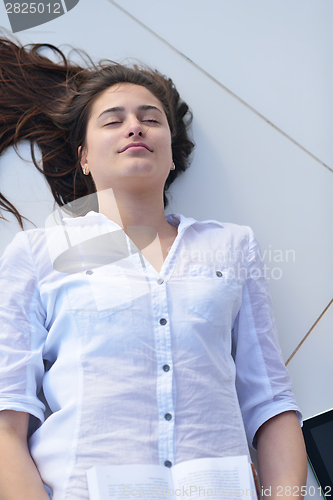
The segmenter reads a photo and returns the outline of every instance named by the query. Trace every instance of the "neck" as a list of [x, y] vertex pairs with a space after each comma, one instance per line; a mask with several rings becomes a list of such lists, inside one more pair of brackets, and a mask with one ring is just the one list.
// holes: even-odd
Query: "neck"
[[130, 193], [130, 194], [110, 189], [98, 192], [99, 212], [120, 225], [132, 240], [152, 266], [159, 272], [177, 234], [177, 228], [169, 224], [165, 217], [163, 199], [163, 194], [157, 195], [151, 192], [146, 197], [142, 194]]
[[164, 210], [163, 194], [154, 195], [154, 194], [145, 195], [133, 193], [121, 193], [112, 189], [108, 189], [98, 192], [99, 211], [118, 224], [125, 230], [129, 226], [143, 226], [155, 229], [160, 236], [164, 234], [173, 227], [166, 221]]

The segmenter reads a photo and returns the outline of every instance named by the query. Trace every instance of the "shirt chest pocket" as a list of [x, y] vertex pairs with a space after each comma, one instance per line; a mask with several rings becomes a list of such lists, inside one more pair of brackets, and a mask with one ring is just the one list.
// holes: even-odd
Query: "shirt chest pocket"
[[80, 274], [80, 276], [70, 276], [70, 285], [67, 289], [70, 308], [73, 311], [80, 312], [85, 315], [98, 312], [104, 315], [114, 314], [129, 308], [133, 306], [133, 299], [130, 281], [123, 269], [119, 266], [112, 264], [104, 266], [98, 267]]
[[192, 264], [189, 269], [189, 273], [187, 282], [188, 302], [188, 314], [191, 319], [202, 319], [208, 321], [215, 326], [229, 325], [231, 318], [234, 300], [237, 287], [233, 281], [227, 280], [227, 274], [218, 269], [215, 270], [206, 266]]
[[87, 272], [87, 277], [89, 282], [91, 293], [91, 298], [97, 311], [108, 311], [111, 313], [121, 311], [130, 308], [132, 305], [132, 295], [130, 281], [122, 269], [115, 265], [106, 265]]

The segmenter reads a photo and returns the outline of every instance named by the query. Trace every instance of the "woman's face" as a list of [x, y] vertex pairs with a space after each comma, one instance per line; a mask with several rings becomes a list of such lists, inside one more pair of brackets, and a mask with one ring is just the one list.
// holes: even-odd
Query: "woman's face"
[[81, 166], [86, 168], [90, 171], [96, 186], [97, 191], [110, 188], [132, 190], [163, 189], [165, 181], [169, 174], [172, 164], [171, 135], [167, 119], [161, 103], [146, 87], [125, 83], [115, 85], [104, 91], [96, 100], [93, 105], [87, 128], [85, 145], [82, 149], [81, 160]]

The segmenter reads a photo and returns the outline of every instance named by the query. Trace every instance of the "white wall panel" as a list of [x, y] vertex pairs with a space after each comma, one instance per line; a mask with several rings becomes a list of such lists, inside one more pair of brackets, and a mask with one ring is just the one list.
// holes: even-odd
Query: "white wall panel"
[[[22, 161], [11, 147], [0, 157], [0, 181], [1, 191], [4, 195], [18, 210], [23, 215], [28, 219], [24, 221], [24, 228], [29, 229], [36, 227], [44, 227], [46, 218], [54, 209], [54, 200], [50, 189], [44, 177], [35, 167], [31, 161]], [[3, 215], [8, 221], [0, 220], [0, 256], [20, 228], [16, 218], [10, 213], [3, 211]], [[31, 158], [30, 153], [30, 144], [27, 142], [20, 144], [18, 151], [22, 158], [28, 160]], [[40, 156], [36, 151], [36, 158]]]
[[332, 324], [333, 326], [333, 304], [325, 314], [316, 327], [302, 346], [292, 359], [288, 365], [288, 369], [293, 379], [293, 389], [299, 405], [303, 413], [304, 418], [308, 418], [312, 416], [327, 410], [333, 408], [333, 365], [332, 361], [333, 345]]
[[333, 3], [329, 0], [320, 0], [316, 2], [309, 0], [285, 0], [274, 2], [263, 0], [182, 0], [171, 0], [163, 4], [155, 0], [116, 0], [112, 2], [119, 5], [171, 44], [305, 147], [332, 167], [333, 149], [330, 131], [333, 125], [333, 101], [332, 97], [333, 79], [332, 57], [333, 53], [331, 22], [333, 15]]

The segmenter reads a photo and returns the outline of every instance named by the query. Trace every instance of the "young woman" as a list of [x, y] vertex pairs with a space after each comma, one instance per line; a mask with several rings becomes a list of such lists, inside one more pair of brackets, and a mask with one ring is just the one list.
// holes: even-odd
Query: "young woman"
[[[255, 238], [250, 228], [210, 221], [201, 222], [175, 214], [165, 217], [166, 189], [186, 167], [193, 145], [187, 135], [188, 106], [181, 100], [171, 80], [152, 70], [125, 67], [119, 64], [83, 69], [70, 63], [64, 58], [57, 64], [38, 54], [39, 46], [27, 49], [3, 39], [0, 48], [1, 88], [0, 93], [1, 151], [25, 138], [39, 145], [43, 155], [43, 172], [59, 205], [67, 205], [59, 224], [20, 233], [7, 248], [1, 261], [0, 312], [1, 327], [0, 428], [0, 500], [42, 500], [48, 498], [44, 484], [50, 487], [54, 500], [88, 499], [85, 471], [94, 465], [121, 464], [173, 464], [194, 458], [248, 454], [248, 443], [258, 449], [259, 474], [263, 488], [271, 487], [274, 498], [279, 485], [288, 496], [306, 483], [305, 451], [290, 381], [280, 354], [268, 288]], [[37, 396], [41, 388], [52, 414], [44, 421], [44, 405]], [[21, 216], [5, 197], [1, 198], [3, 209], [10, 210], [22, 224]]]

